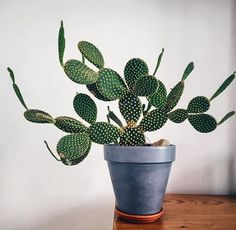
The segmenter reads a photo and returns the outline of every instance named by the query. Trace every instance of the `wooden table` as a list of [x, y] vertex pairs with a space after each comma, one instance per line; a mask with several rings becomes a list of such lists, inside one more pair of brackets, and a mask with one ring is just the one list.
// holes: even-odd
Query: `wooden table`
[[123, 221], [115, 215], [114, 217], [113, 230], [158, 230], [181, 229], [195, 229], [199, 230], [210, 229], [219, 230], [227, 229], [236, 230], [236, 196], [225, 196], [203, 195], [184, 195], [166, 194], [163, 207], [164, 209], [164, 213], [160, 220], [154, 223], [148, 224], [134, 224], [128, 223]]

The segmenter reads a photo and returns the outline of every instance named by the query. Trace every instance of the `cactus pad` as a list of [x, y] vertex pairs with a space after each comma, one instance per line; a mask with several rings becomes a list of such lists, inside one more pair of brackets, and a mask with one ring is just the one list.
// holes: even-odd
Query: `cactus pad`
[[228, 113], [218, 122], [218, 125], [220, 125], [226, 121], [227, 120], [234, 115], [235, 115], [235, 111], [232, 111]]
[[140, 96], [148, 96], [154, 94], [158, 87], [158, 80], [154, 77], [150, 75], [144, 75], [146, 76], [142, 76], [137, 79], [134, 85], [133, 92], [135, 95]]
[[99, 71], [99, 77], [97, 83], [98, 89], [102, 95], [110, 100], [115, 100], [120, 98], [124, 95], [127, 90], [127, 88], [123, 80], [118, 73], [111, 69], [103, 69]]
[[61, 25], [59, 30], [58, 39], [58, 47], [59, 61], [62, 67], [63, 67], [64, 63], [63, 62], [64, 53], [65, 49], [65, 41], [64, 32], [63, 21], [61, 21]]
[[192, 62], [190, 62], [187, 66], [184, 72], [181, 80], [183, 81], [186, 80], [186, 79], [190, 74], [193, 70], [194, 68], [194, 63]]
[[65, 116], [60, 116], [55, 119], [55, 121], [54, 125], [65, 132], [70, 133], [76, 133], [85, 132], [87, 129], [88, 128], [79, 121], [73, 118]]
[[129, 60], [126, 65], [124, 70], [124, 74], [126, 82], [130, 90], [132, 91], [135, 83], [138, 78], [144, 75], [148, 75], [148, 71], [149, 72], [147, 64], [141, 59], [137, 58], [132, 58], [134, 59]]
[[121, 113], [126, 121], [127, 122], [132, 121], [136, 123], [141, 115], [142, 110], [141, 106], [141, 102], [139, 98], [131, 93], [127, 92], [119, 101], [119, 108]]
[[203, 96], [198, 96], [194, 98], [189, 102], [187, 109], [188, 113], [203, 113], [207, 111], [210, 107], [210, 103], [209, 99]]
[[98, 77], [98, 74], [83, 63], [78, 60], [72, 59], [71, 59], [64, 64], [64, 70], [67, 76], [73, 81], [80, 84], [91, 84], [97, 81]]
[[130, 127], [125, 129], [121, 135], [119, 145], [124, 146], [141, 146], [145, 144], [145, 137], [142, 131], [141, 131], [136, 127]]
[[96, 46], [95, 47], [92, 43], [85, 41], [80, 41], [78, 44], [78, 48], [79, 50], [86, 59], [93, 64], [99, 69], [104, 68], [104, 61], [103, 57], [101, 53]]
[[167, 97], [167, 103], [166, 108], [167, 112], [171, 111], [177, 104], [179, 101], [182, 95], [184, 88], [184, 81], [180, 81], [170, 92]]
[[24, 115], [25, 119], [31, 122], [38, 123], [54, 123], [55, 121], [53, 117], [47, 113], [43, 111], [35, 109], [32, 109], [25, 111]]
[[97, 84], [95, 83], [87, 85], [86, 86], [87, 88], [90, 92], [91, 93], [98, 99], [104, 101], [110, 101], [109, 99], [102, 95], [98, 89]]
[[96, 121], [97, 115], [97, 108], [95, 102], [89, 96], [85, 94], [80, 93], [76, 95], [73, 101], [73, 105], [76, 112], [80, 117], [89, 123], [93, 123]]
[[75, 134], [70, 134], [65, 136], [60, 139], [57, 145], [57, 150], [58, 154], [63, 161], [64, 162], [72, 162], [79, 159], [84, 158], [84, 156], [88, 154], [88, 149], [90, 149], [91, 143], [91, 141], [87, 133], [77, 133]]
[[177, 123], [181, 123], [185, 121], [188, 117], [188, 111], [185, 109], [177, 109], [173, 111], [168, 114], [168, 118], [173, 122]]
[[147, 113], [140, 123], [139, 128], [143, 131], [150, 131], [148, 132], [154, 131], [159, 129], [166, 123], [167, 119], [167, 113], [164, 111], [166, 110], [156, 109], [149, 112]]
[[96, 122], [89, 127], [89, 135], [92, 141], [99, 144], [107, 144], [111, 143], [116, 142], [119, 136], [120, 132], [120, 130], [115, 126], [111, 124], [104, 122]]
[[150, 104], [155, 107], [158, 108], [164, 108], [166, 106], [167, 98], [166, 100], [167, 95], [167, 91], [165, 86], [159, 79], [158, 82], [159, 85], [157, 89], [154, 94], [151, 95], [147, 98]]
[[215, 118], [210, 115], [206, 114], [197, 114], [195, 115], [189, 115], [188, 118], [189, 121], [192, 126], [198, 131], [204, 133], [208, 133], [216, 129], [217, 125], [217, 120], [216, 122]]

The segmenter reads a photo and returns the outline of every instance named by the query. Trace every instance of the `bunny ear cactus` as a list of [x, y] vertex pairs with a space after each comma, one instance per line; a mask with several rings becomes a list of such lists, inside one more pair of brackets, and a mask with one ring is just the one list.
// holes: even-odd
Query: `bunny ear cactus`
[[[194, 69], [194, 63], [190, 62], [184, 71], [181, 79], [168, 94], [164, 83], [156, 75], [160, 66], [164, 52], [164, 48], [159, 55], [154, 72], [151, 76], [147, 63], [139, 58], [134, 58], [128, 61], [124, 69], [124, 79], [115, 71], [109, 68], [105, 67], [105, 62], [102, 54], [96, 46], [87, 41], [79, 41], [78, 48], [82, 56], [82, 60], [72, 59], [64, 62], [65, 42], [65, 36], [63, 22], [61, 22], [58, 38], [58, 51], [59, 61], [66, 75], [73, 81], [79, 84], [83, 84], [95, 98], [105, 102], [114, 101], [118, 100], [118, 105], [120, 112], [123, 117], [125, 122], [121, 121], [117, 115], [108, 107], [107, 122], [97, 120], [98, 109], [94, 100], [86, 94], [82, 93], [77, 93], [73, 100], [73, 107], [79, 118], [88, 123], [86, 126], [82, 121], [66, 116], [61, 116], [54, 118], [46, 112], [36, 109], [28, 109], [20, 90], [15, 82], [15, 77], [13, 71], [9, 68], [7, 69], [11, 79], [15, 93], [25, 110], [24, 117], [31, 122], [38, 123], [53, 124], [54, 126], [67, 133], [67, 135], [61, 138], [57, 144], [57, 156], [53, 154], [46, 141], [45, 142], [48, 149], [54, 158], [66, 165], [76, 165], [86, 158], [90, 150], [92, 142], [99, 144], [108, 144], [113, 143], [124, 146], [141, 146], [148, 145], [144, 133], [155, 131], [163, 127], [168, 119], [173, 122], [179, 124], [188, 120], [195, 130], [204, 133], [210, 133], [236, 113], [234, 111], [228, 112], [219, 122], [212, 116], [206, 113], [210, 107], [210, 103], [226, 89], [235, 78], [235, 72], [225, 80], [210, 98], [203, 96], [196, 96], [188, 103], [187, 108], [175, 108], [179, 101], [183, 93], [185, 85], [185, 81]], [[96, 69], [96, 70], [86, 65], [85, 61], [91, 63]]]

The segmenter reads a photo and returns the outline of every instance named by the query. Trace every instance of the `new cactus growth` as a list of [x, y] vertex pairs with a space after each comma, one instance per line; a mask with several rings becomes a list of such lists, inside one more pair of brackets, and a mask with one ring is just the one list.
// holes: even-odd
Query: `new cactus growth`
[[[227, 78], [211, 97], [199, 96], [195, 97], [188, 103], [187, 108], [179, 108], [175, 109], [183, 93], [186, 80], [194, 69], [194, 63], [190, 62], [184, 71], [181, 79], [169, 92], [164, 84], [156, 75], [160, 66], [164, 52], [163, 48], [158, 57], [155, 69], [151, 76], [148, 66], [145, 61], [139, 58], [134, 58], [128, 61], [124, 69], [124, 79], [116, 71], [106, 67], [103, 56], [99, 49], [94, 45], [87, 41], [82, 41], [78, 43], [78, 48], [82, 56], [82, 60], [70, 59], [64, 63], [65, 40], [63, 22], [61, 22], [58, 38], [58, 47], [59, 61], [66, 75], [73, 81], [77, 83], [86, 85], [87, 89], [95, 98], [108, 103], [111, 101], [117, 101], [119, 109], [126, 123], [127, 124], [123, 124], [117, 115], [108, 107], [107, 122], [103, 121], [97, 121], [97, 107], [93, 98], [86, 94], [81, 93], [77, 93], [73, 101], [73, 107], [79, 117], [87, 123], [86, 125], [81, 121], [71, 117], [65, 116], [54, 118], [46, 112], [36, 109], [28, 109], [19, 88], [15, 82], [15, 77], [12, 70], [8, 68], [9, 74], [13, 84], [13, 88], [20, 102], [26, 110], [24, 116], [28, 121], [36, 123], [45, 123], [52, 124], [68, 134], [59, 140], [56, 148], [58, 156], [54, 155], [45, 141], [47, 147], [55, 159], [66, 165], [75, 165], [85, 159], [90, 150], [92, 141], [99, 144], [108, 144], [113, 143], [125, 146], [141, 146], [149, 144], [145, 137], [145, 132], [150, 132], [155, 131], [163, 127], [168, 120], [177, 123], [181, 123], [187, 120], [198, 132], [207, 133], [213, 131], [220, 125], [235, 114], [234, 110], [228, 113], [218, 122], [213, 116], [205, 113], [209, 110], [211, 101], [225, 90], [235, 78], [235, 72]], [[87, 59], [95, 68], [88, 67], [85, 62]], [[144, 99], [147, 104], [141, 104]]]

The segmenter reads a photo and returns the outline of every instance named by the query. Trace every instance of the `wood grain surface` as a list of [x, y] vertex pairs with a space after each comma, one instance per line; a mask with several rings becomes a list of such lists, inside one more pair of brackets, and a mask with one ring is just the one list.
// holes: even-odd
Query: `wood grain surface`
[[164, 210], [164, 214], [161, 219], [154, 223], [148, 224], [134, 224], [128, 223], [123, 221], [115, 215], [114, 217], [113, 230], [158, 230], [181, 229], [187, 229], [210, 230], [212, 229], [217, 230], [219, 229], [236, 230], [236, 196], [229, 196], [195, 195], [188, 195], [166, 194], [164, 204], [163, 206]]

